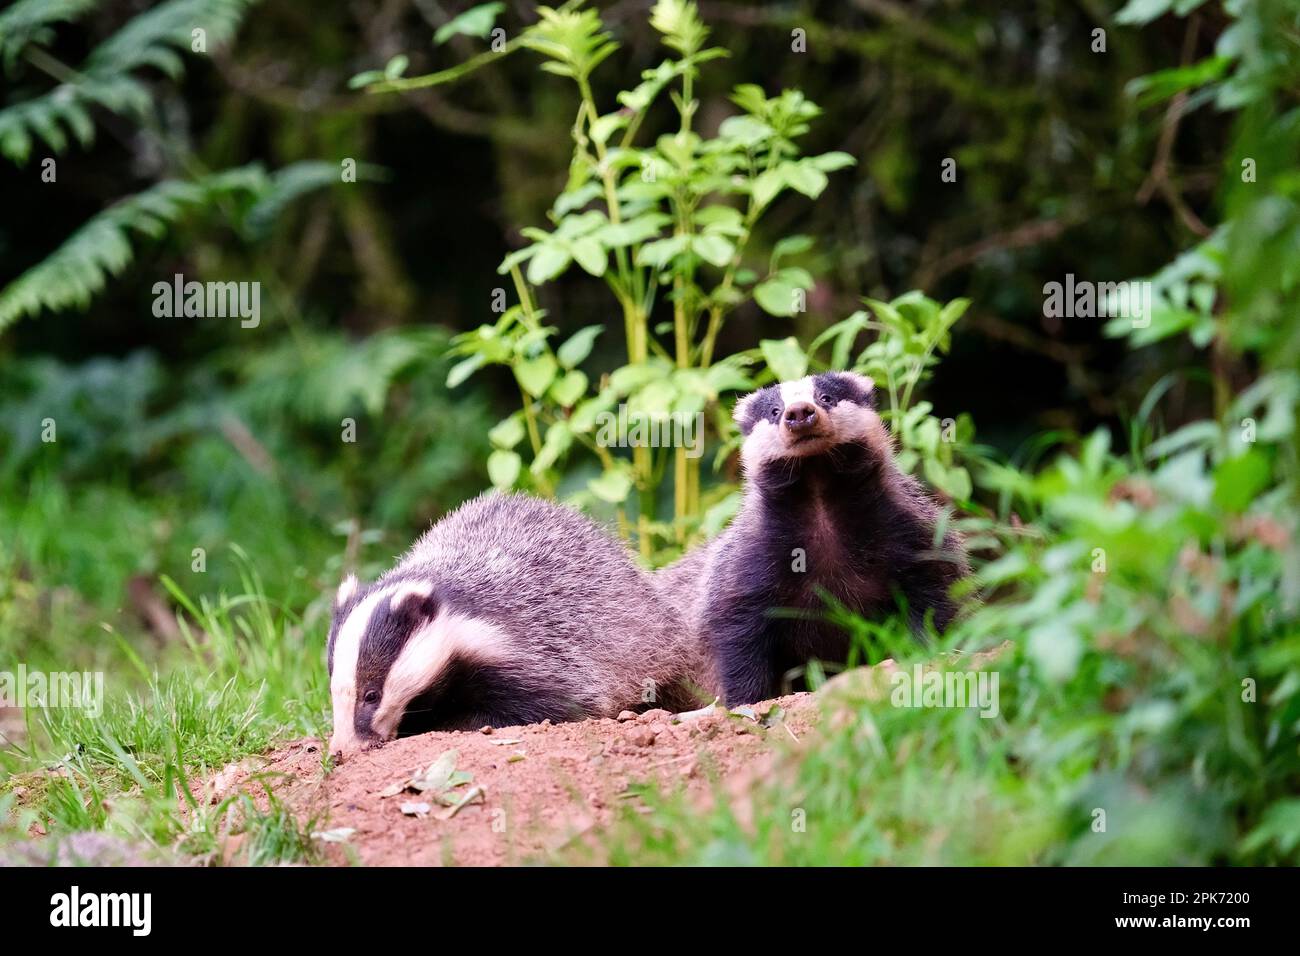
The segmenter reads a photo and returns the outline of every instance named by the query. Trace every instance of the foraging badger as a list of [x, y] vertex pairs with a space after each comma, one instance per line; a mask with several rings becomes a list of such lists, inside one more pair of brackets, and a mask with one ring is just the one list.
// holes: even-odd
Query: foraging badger
[[561, 505], [528, 496], [491, 493], [468, 502], [432, 526], [394, 568], [367, 587], [350, 575], [338, 588], [327, 650], [334, 721], [331, 753], [349, 751], [404, 735], [436, 729], [465, 729], [613, 715], [654, 700], [657, 706], [684, 708], [694, 702], [683, 685], [698, 660], [674, 611], [661, 603], [647, 575], [637, 568], [622, 544], [585, 517]]
[[[731, 707], [775, 696], [784, 673], [813, 659], [843, 663], [849, 652], [849, 636], [816, 613], [826, 608], [820, 590], [864, 617], [882, 617], [904, 600], [913, 629], [920, 629], [931, 609], [935, 626], [943, 630], [956, 611], [948, 587], [968, 570], [959, 537], [949, 530], [938, 540], [939, 509], [915, 480], [897, 469], [890, 437], [875, 409], [873, 381], [857, 373], [831, 372], [763, 388], [739, 401], [733, 414], [744, 436], [741, 457], [746, 482], [740, 512], [724, 533], [658, 573], [656, 583], [712, 654], [725, 702]], [[784, 608], [804, 612], [796, 617], [774, 617], [771, 612]]]

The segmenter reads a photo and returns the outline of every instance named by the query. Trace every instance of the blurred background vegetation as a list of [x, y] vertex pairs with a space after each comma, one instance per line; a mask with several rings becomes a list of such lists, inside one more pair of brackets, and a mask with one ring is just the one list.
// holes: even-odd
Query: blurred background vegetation
[[[827, 809], [874, 821], [859, 841], [791, 844], [711, 819], [628, 836], [630, 857], [863, 862], [1297, 861], [1300, 659], [1295, 418], [1300, 339], [1295, 293], [1300, 251], [1300, 15], [1293, 0], [988, 3], [858, 1], [699, 4], [699, 17], [725, 55], [699, 64], [689, 124], [722, 142], [725, 119], [765, 109], [730, 97], [744, 83], [773, 98], [792, 89], [821, 109], [797, 138], [803, 156], [845, 153], [855, 163], [774, 197], [748, 238], [746, 265], [790, 253], [807, 279], [806, 311], [776, 316], [748, 296], [732, 303], [715, 350], [734, 372], [703, 399], [716, 427], [703, 465], [706, 507], [735, 480], [724, 415], [735, 393], [791, 367], [827, 365], [809, 346], [853, 315], [851, 363], [877, 370], [891, 341], [943, 356], [917, 370], [922, 416], [963, 422], [955, 452], [918, 438], [916, 470], [968, 469], [973, 481], [944, 487], [979, 557], [982, 606], [949, 639], [966, 650], [1014, 640], [1020, 687], [996, 729], [961, 716], [886, 711], [880, 732], [947, 742], [932, 761], [903, 769], [868, 740], [847, 736], [805, 769]], [[501, 320], [498, 289], [520, 306], [519, 288], [498, 269], [578, 189], [573, 132], [592, 131], [572, 82], [537, 70], [545, 48], [515, 49], [535, 5], [396, 0], [306, 4], [275, 0], [23, 0], [0, 10], [0, 659], [55, 669], [105, 667], [192, 718], [213, 701], [185, 683], [202, 670], [224, 696], [206, 722], [147, 729], [127, 702], [109, 729], [8, 719], [10, 771], [72, 752], [78, 790], [29, 805], [39, 825], [107, 826], [93, 796], [133, 782], [123, 752], [163, 804], [176, 775], [292, 732], [319, 732], [326, 703], [319, 664], [327, 596], [345, 569], [375, 574], [432, 518], [489, 485], [490, 428], [520, 409], [519, 355], [448, 387], [452, 346]], [[594, 324], [605, 328], [579, 363], [597, 396], [631, 359], [618, 303], [577, 267], [527, 286], [557, 343]], [[600, 114], [664, 60], [688, 7], [644, 1], [589, 4], [621, 48], [591, 73]], [[1044, 315], [1044, 284], [1070, 275], [1097, 282], [1153, 277], [1157, 305], [1150, 328]], [[154, 316], [152, 286], [179, 273], [188, 279], [261, 282], [262, 322]], [[671, 517], [672, 476], [656, 473], [669, 500], [584, 493], [596, 475], [572, 455], [517, 478], [521, 486], [573, 496], [605, 518]], [[958, 812], [1021, 835], [993, 846], [958, 837], [935, 859], [908, 845], [927, 815]], [[916, 799], [912, 779], [939, 766], [986, 799], [955, 808]], [[1127, 804], [1130, 840], [1087, 841], [1087, 807]], [[667, 94], [638, 121], [644, 150], [680, 128]], [[914, 656], [889, 633], [858, 624], [869, 658]], [[671, 525], [642, 553], [659, 561], [699, 531], [697, 507], [677, 537]], [[527, 408], [566, 422], [575, 403], [523, 391]], [[671, 345], [673, 298], [663, 294], [647, 321]], [[648, 271], [671, 282], [700, 263], [678, 258]], [[185, 748], [234, 729], [229, 749], [194, 754]], [[1253, 709], [1241, 701], [1243, 678], [1260, 683]], [[793, 335], [804, 353], [796, 361], [775, 345]], [[494, 28], [503, 28], [507, 55], [491, 56]], [[250, 624], [233, 595], [266, 613]], [[920, 424], [895, 406], [894, 431]], [[56, 422], [58, 442], [41, 441], [43, 420]], [[449, 69], [436, 85], [402, 81]], [[214, 643], [187, 643], [191, 623]]]

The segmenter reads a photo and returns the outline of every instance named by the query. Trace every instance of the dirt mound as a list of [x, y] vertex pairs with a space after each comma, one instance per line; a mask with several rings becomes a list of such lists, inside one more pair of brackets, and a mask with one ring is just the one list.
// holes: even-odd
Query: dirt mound
[[230, 766], [208, 784], [208, 798], [215, 800], [242, 789], [256, 796], [262, 779], [303, 819], [315, 819], [329, 862], [380, 865], [494, 865], [548, 861], [576, 841], [584, 841], [612, 822], [623, 807], [637, 808], [639, 784], [653, 782], [665, 790], [680, 788], [703, 805], [715, 798], [717, 780], [724, 781], [724, 792], [737, 796], [815, 729], [818, 701], [810, 694], [795, 694], [734, 712], [719, 709], [679, 721], [665, 711], [554, 725], [548, 723], [478, 732], [437, 732], [395, 741], [377, 750], [351, 756], [327, 773], [323, 767], [320, 740], [300, 740], [261, 758]]

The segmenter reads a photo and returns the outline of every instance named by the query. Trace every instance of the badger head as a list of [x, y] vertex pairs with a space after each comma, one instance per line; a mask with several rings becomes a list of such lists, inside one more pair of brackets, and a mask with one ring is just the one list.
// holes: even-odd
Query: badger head
[[733, 415], [743, 434], [742, 461], [749, 471], [768, 461], [818, 455], [849, 442], [868, 443], [880, 448], [889, 448], [888, 435], [876, 411], [874, 384], [870, 378], [853, 372], [829, 372], [769, 386], [746, 396], [737, 403]]
[[487, 663], [504, 656], [505, 638], [492, 625], [454, 612], [441, 601], [433, 582], [417, 579], [382, 580], [366, 588], [353, 576], [347, 577], [337, 591], [327, 650], [333, 713], [330, 753], [344, 753], [372, 747], [396, 737], [409, 707], [436, 684], [453, 660]]

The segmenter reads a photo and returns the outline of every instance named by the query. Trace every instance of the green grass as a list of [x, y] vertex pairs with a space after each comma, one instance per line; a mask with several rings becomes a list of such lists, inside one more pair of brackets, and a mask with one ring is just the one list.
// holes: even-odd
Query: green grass
[[[986, 720], [970, 710], [897, 707], [863, 693], [843, 699], [791, 772], [757, 784], [738, 809], [726, 801], [702, 815], [680, 795], [647, 796], [650, 814], [627, 813], [602, 851], [618, 863], [741, 863], [797, 865], [1036, 864], [1103, 865], [1283, 864], [1300, 863], [1300, 750], [1300, 626], [1293, 571], [1300, 557], [1294, 538], [1283, 542], [1260, 522], [1286, 528], [1291, 507], [1284, 493], [1243, 493], [1236, 461], [1194, 448], [1140, 470], [1109, 454], [1101, 433], [1029, 481], [1023, 492], [1037, 531], [1006, 537], [996, 561], [981, 563], [976, 581], [982, 603], [950, 629], [937, 652], [921, 650], [896, 628], [845, 618], [869, 663], [891, 656], [903, 667], [950, 649], [976, 651], [1011, 642], [998, 661], [1000, 714]], [[1146, 489], [1134, 504], [1119, 497], [1136, 484]]]
[[[934, 649], [919, 648], [899, 626], [840, 615], [868, 664], [890, 656], [903, 665], [1001, 646], [999, 715], [988, 720], [969, 710], [903, 708], [842, 689], [837, 716], [790, 767], [751, 789], [743, 814], [724, 799], [705, 812], [675, 792], [641, 794], [649, 813], [628, 813], [604, 839], [594, 858], [629, 864], [1297, 864], [1300, 857], [1300, 751], [1300, 618], [1289, 598], [1299, 557], [1295, 539], [1279, 539], [1258, 522], [1287, 523], [1289, 502], [1281, 490], [1237, 486], [1247, 471], [1207, 447], [1185, 449], [1145, 469], [1110, 453], [1103, 437], [1094, 437], [1035, 476], [1018, 476], [1017, 497], [1034, 533], [1015, 531], [987, 518], [968, 524], [969, 539], [997, 558], [979, 561], [973, 608]], [[285, 739], [327, 733], [328, 695], [323, 655], [327, 593], [287, 607], [271, 595], [292, 592], [293, 568], [255, 550], [229, 549], [226, 585], [198, 595], [164, 575], [170, 598], [182, 611], [182, 639], [163, 645], [113, 608], [84, 599], [76, 575], [58, 568], [59, 512], [45, 502], [43, 529], [0, 538], [15, 544], [0, 560], [0, 659], [60, 670], [96, 668], [106, 671], [104, 711], [96, 718], [76, 709], [28, 710], [25, 740], [0, 751], [0, 839], [23, 839], [34, 824], [54, 838], [85, 829], [119, 834], [145, 848], [215, 862], [319, 862], [310, 833], [329, 821], [295, 819], [268, 780], [266, 799], [209, 804], [191, 795], [194, 781]], [[129, 537], [128, 528], [101, 514], [100, 530]], [[268, 588], [255, 570], [264, 566], [276, 576]]]
[[[90, 663], [106, 670], [103, 712], [97, 716], [78, 708], [28, 709], [25, 741], [0, 750], [0, 792], [24, 789], [23, 801], [11, 801], [0, 834], [20, 838], [35, 821], [53, 835], [91, 829], [119, 833], [161, 850], [181, 848], [190, 853], [209, 853], [213, 849], [203, 835], [220, 829], [212, 808], [203, 807], [191, 796], [190, 785], [235, 760], [267, 750], [281, 740], [328, 732], [328, 701], [321, 626], [305, 627], [299, 616], [271, 603], [245, 554], [235, 553], [243, 567], [241, 594], [193, 600], [168, 579], [168, 589], [185, 611], [182, 646], [166, 648], [152, 665], [145, 663], [147, 638], [100, 632], [112, 651], [89, 654]], [[75, 629], [52, 631], [32, 667], [81, 668], [69, 661], [84, 657]], [[278, 850], [255, 851], [259, 858], [289, 859]], [[258, 833], [277, 829], [273, 821], [261, 820]], [[271, 815], [284, 817], [284, 808], [272, 805]]]

